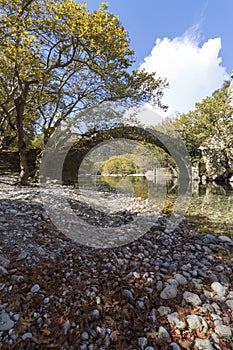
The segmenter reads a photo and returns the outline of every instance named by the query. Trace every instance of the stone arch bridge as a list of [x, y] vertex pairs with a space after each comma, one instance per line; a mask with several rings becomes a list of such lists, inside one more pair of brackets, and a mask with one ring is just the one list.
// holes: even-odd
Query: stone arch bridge
[[89, 151], [104, 141], [122, 138], [138, 141], [138, 142], [143, 141], [154, 145], [160, 148], [173, 158], [178, 168], [179, 176], [183, 178], [183, 182], [188, 182], [191, 176], [191, 164], [189, 160], [189, 156], [184, 145], [179, 137], [174, 132], [169, 135], [153, 129], [147, 128], [142, 128], [138, 126], [118, 126], [108, 130], [96, 131], [91, 132], [78, 140], [70, 149], [65, 158], [63, 166], [62, 177], [64, 183], [69, 184], [77, 182], [77, 174], [81, 163]]

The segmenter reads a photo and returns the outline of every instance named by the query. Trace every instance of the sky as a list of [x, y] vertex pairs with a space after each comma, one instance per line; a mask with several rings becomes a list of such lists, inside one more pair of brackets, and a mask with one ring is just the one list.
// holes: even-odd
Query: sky
[[[135, 51], [136, 60], [133, 69], [143, 68], [149, 72], [155, 71], [159, 77], [167, 78], [170, 87], [164, 91], [163, 103], [169, 106], [166, 116], [171, 116], [177, 113], [185, 113], [195, 108], [195, 103], [212, 94], [216, 89], [220, 88], [225, 80], [231, 80], [230, 76], [233, 69], [233, 32], [232, 28], [233, 0], [108, 0], [109, 12], [119, 16], [120, 21], [128, 32], [131, 40], [131, 46]], [[86, 0], [87, 6], [90, 11], [97, 9], [102, 1], [98, 0]]]

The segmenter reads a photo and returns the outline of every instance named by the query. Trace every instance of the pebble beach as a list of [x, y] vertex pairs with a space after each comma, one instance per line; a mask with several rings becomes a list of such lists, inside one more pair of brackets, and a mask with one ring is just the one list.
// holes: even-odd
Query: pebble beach
[[[166, 229], [169, 218], [162, 214], [145, 234], [126, 244], [111, 248], [89, 247], [74, 241], [55, 226], [44, 209], [39, 190], [37, 186], [22, 187], [14, 186], [12, 178], [1, 177], [0, 197], [0, 349], [35, 349], [124, 350], [133, 349], [152, 350], [161, 349], [228, 350], [233, 349], [233, 270], [232, 261], [224, 257], [224, 252], [233, 251], [233, 241], [227, 236], [218, 236], [197, 232], [194, 226], [184, 220], [172, 231]], [[128, 212], [111, 220], [110, 225], [120, 225], [133, 219], [136, 207], [134, 201], [134, 212]], [[76, 212], [92, 220], [93, 211], [78, 198]], [[99, 221], [98, 216], [95, 211], [94, 224]], [[107, 222], [110, 218], [101, 218], [107, 228]]]

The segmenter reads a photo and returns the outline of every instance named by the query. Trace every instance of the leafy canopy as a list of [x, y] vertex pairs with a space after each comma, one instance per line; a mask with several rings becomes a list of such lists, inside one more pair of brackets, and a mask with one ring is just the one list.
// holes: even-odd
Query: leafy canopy
[[108, 174], [132, 174], [141, 173], [141, 171], [139, 167], [131, 160], [123, 156], [112, 156], [105, 162], [104, 163], [102, 168], [102, 172]]
[[233, 162], [233, 108], [230, 102], [230, 93], [228, 88], [229, 84], [225, 83], [222, 88], [216, 91], [210, 96], [203, 99], [201, 103], [196, 103], [196, 107], [194, 111], [179, 116], [174, 123], [175, 128], [178, 131], [185, 142], [188, 149], [193, 157], [193, 162], [197, 161], [200, 154], [200, 150], [204, 150], [204, 154], [208, 156], [210, 163], [212, 163], [213, 171], [218, 172], [221, 167], [226, 170], [232, 168]]
[[[22, 119], [25, 133], [29, 125], [30, 132], [42, 131], [47, 139], [60, 123], [86, 108], [110, 101], [123, 101], [130, 104], [148, 102], [163, 107], [161, 103], [162, 91], [166, 84], [163, 80], [155, 78], [155, 74], [149, 74], [144, 71], [134, 71], [130, 74], [129, 69], [134, 61], [134, 52], [130, 47], [130, 41], [127, 33], [117, 17], [109, 12], [106, 4], [102, 4], [93, 14], [88, 11], [86, 3], [78, 4], [73, 0], [18, 0], [8, 1], [2, 0], [0, 4], [0, 106], [1, 118], [8, 123], [16, 124], [16, 118]], [[20, 101], [20, 109], [16, 106]]]

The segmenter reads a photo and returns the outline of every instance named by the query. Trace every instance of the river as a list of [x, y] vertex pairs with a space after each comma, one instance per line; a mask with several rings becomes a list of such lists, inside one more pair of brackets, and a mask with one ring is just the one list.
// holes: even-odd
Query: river
[[[233, 187], [222, 186], [215, 184], [202, 185], [195, 182], [194, 183], [192, 194], [186, 212], [187, 221], [191, 223], [195, 224], [195, 229], [203, 233], [210, 233], [218, 235], [226, 235], [233, 239]], [[141, 197], [146, 200], [151, 193], [154, 194], [159, 193], [159, 199], [163, 208], [161, 208], [163, 213], [170, 213], [177, 197], [178, 190], [178, 186], [173, 183], [166, 180], [166, 179], [158, 184], [155, 184], [143, 177], [131, 176], [124, 177], [104, 176], [100, 176], [97, 180], [97, 184], [100, 186], [104, 186], [109, 189], [127, 192], [135, 197]]]

